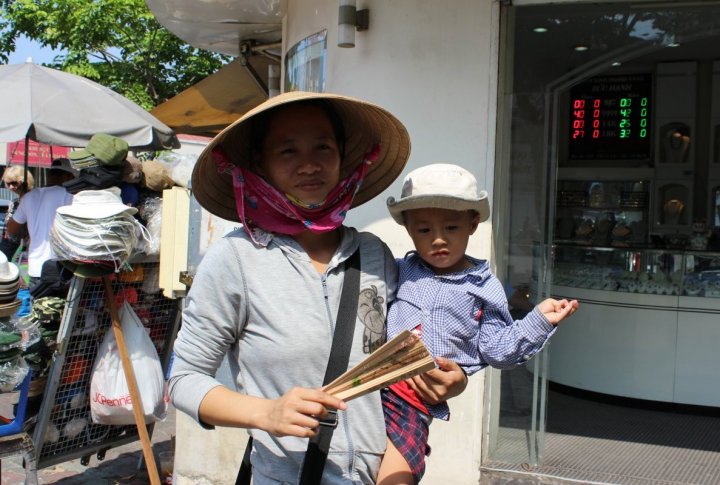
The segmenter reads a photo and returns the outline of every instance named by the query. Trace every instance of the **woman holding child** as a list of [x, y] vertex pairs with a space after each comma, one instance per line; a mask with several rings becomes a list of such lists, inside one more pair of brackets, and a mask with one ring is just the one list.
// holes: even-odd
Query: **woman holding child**
[[[342, 225], [346, 212], [379, 194], [400, 174], [409, 156], [410, 142], [404, 126], [387, 110], [357, 99], [323, 93], [286, 93], [264, 102], [219, 134], [202, 153], [193, 172], [192, 189], [200, 204], [215, 215], [244, 225], [213, 245], [205, 255], [188, 296], [183, 324], [175, 343], [175, 357], [169, 389], [175, 406], [206, 427], [225, 426], [249, 428], [254, 439], [252, 458], [253, 483], [298, 483], [309, 439], [316, 435], [320, 420], [332, 409], [340, 410], [324, 471], [323, 483], [374, 483], [386, 446], [385, 426], [379, 392], [346, 403], [322, 391], [348, 258], [359, 251], [361, 305], [372, 305], [382, 323], [394, 295], [398, 269], [389, 250], [377, 237]], [[463, 391], [467, 377], [454, 362], [438, 358], [439, 369], [413, 379], [411, 385], [427, 403], [439, 403]], [[348, 368], [361, 361], [385, 340], [384, 332], [358, 318], [355, 325]], [[239, 392], [224, 387], [213, 377], [227, 352]]]

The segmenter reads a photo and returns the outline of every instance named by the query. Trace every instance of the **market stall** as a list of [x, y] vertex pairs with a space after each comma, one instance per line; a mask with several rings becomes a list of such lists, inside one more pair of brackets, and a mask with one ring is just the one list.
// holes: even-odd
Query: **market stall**
[[[96, 424], [91, 421], [89, 402], [94, 397], [89, 395], [91, 375], [99, 344], [111, 327], [111, 319], [105, 301], [102, 279], [74, 277], [72, 281], [58, 335], [58, 346], [49, 372], [40, 410], [32, 437], [36, 450], [37, 467], [42, 468], [81, 457], [86, 464], [93, 453], [101, 460], [107, 449], [138, 440], [138, 432], [134, 425], [121, 426]], [[117, 276], [111, 281], [117, 300], [124, 299], [129, 302], [147, 329], [160, 358], [163, 370], [167, 371], [173, 340], [179, 324], [179, 300], [166, 299], [158, 286], [158, 262], [134, 262], [134, 276]]]

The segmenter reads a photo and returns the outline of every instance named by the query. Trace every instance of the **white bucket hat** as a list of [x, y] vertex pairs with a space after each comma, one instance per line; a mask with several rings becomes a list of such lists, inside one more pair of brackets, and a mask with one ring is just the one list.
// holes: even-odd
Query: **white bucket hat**
[[401, 192], [401, 197], [398, 201], [393, 197], [387, 198], [387, 206], [392, 217], [399, 224], [404, 225], [402, 213], [408, 210], [427, 208], [435, 208], [461, 211], [468, 210], [473, 210], [479, 213], [480, 222], [487, 220], [490, 215], [488, 194], [484, 189], [478, 192], [476, 178], [467, 170], [457, 165], [444, 163], [438, 163], [421, 167], [412, 171], [405, 177]]
[[136, 208], [124, 205], [120, 196], [121, 192], [118, 187], [109, 187], [109, 188], [98, 190], [89, 190], [81, 191], [74, 195], [71, 205], [59, 207], [56, 213], [80, 219], [104, 219], [119, 215], [124, 212], [133, 215], [137, 212]]
[[19, 270], [17, 266], [9, 261], [4, 253], [0, 252], [0, 283], [9, 283], [18, 281], [19, 275]]

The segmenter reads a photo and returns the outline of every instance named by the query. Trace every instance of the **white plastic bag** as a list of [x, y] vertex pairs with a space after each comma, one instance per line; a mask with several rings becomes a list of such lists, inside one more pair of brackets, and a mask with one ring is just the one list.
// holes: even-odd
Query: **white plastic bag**
[[[165, 419], [168, 402], [163, 372], [157, 352], [148, 334], [137, 315], [128, 303], [124, 302], [120, 310], [120, 318], [128, 354], [134, 371], [141, 400], [146, 424]], [[109, 328], [101, 345], [93, 368], [90, 386], [91, 400], [91, 415], [93, 423], [112, 425], [127, 425], [135, 423], [132, 406], [132, 402], [114, 332]]]

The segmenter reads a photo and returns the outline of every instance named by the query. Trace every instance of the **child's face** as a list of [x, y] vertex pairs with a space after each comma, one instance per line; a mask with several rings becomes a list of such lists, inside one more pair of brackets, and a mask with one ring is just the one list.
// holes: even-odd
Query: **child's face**
[[466, 269], [472, 265], [465, 258], [465, 253], [470, 235], [474, 233], [479, 223], [479, 217], [474, 211], [459, 211], [433, 208], [408, 210], [404, 214], [405, 226], [420, 257], [438, 274], [450, 273]]

